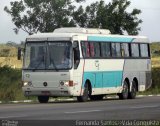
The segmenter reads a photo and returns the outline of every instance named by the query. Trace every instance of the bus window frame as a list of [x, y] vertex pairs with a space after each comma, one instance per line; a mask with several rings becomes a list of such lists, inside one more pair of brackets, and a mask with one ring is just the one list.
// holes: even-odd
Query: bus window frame
[[[140, 55], [143, 59], [144, 58], [150, 57], [150, 53], [149, 44], [145, 43], [140, 43], [139, 45], [140, 51]], [[142, 55], [141, 45], [145, 44], [147, 47], [148, 56], [142, 56]]]
[[[80, 41], [81, 49], [82, 57], [84, 59], [150, 59], [151, 58], [150, 51], [150, 47], [149, 43], [145, 42], [141, 43], [143, 42], [133, 42], [135, 43], [127, 42], [118, 42], [104, 41], [82, 41], [84, 40]], [[92, 56], [88, 57], [84, 57], [83, 53], [82, 52], [83, 52], [82, 43], [83, 42], [88, 42], [88, 43], [92, 42], [96, 42], [100, 44], [100, 57], [90, 57]], [[112, 43], [120, 43], [120, 50], [121, 48], [121, 44], [123, 43], [127, 43], [129, 48], [129, 57], [123, 57], [121, 53], [121, 57], [113, 57], [112, 52], [112, 48], [111, 50]], [[102, 56], [102, 50], [101, 43], [110, 43], [110, 57]], [[148, 50], [149, 56], [147, 57], [141, 57], [140, 54], [140, 44], [147, 44], [148, 46]], [[138, 44], [139, 56], [140, 57], [133, 57], [131, 53], [132, 51], [131, 45], [133, 44]]]

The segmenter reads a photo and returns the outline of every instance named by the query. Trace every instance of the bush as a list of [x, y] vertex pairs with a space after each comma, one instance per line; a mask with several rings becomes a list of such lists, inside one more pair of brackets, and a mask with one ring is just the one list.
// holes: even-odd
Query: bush
[[[4, 67], [0, 67], [0, 101], [2, 100], [4, 101], [17, 100], [17, 95], [19, 100], [20, 99], [24, 97], [22, 93], [22, 90], [20, 86], [21, 82], [21, 70], [19, 69], [14, 69], [7, 66], [2, 66]], [[18, 92], [18, 96], [17, 94]]]
[[154, 67], [156, 68], [152, 68], [152, 85], [149, 89], [144, 92], [140, 92], [139, 94], [160, 94], [160, 76], [159, 78], [160, 72], [160, 67]]

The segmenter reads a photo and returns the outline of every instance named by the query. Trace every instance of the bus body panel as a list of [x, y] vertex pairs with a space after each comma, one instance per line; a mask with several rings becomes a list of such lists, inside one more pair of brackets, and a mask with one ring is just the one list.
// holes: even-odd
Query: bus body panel
[[[133, 79], [136, 78], [138, 81], [138, 91], [143, 91], [150, 87], [151, 85], [151, 59], [126, 59], [125, 61], [124, 70], [123, 81], [126, 78], [128, 78], [130, 82], [130, 84], [132, 84]], [[129, 85], [131, 86], [133, 85]]]

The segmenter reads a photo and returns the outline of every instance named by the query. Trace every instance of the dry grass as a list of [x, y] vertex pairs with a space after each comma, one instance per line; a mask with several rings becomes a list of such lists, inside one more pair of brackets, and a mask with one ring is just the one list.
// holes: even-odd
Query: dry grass
[[0, 44], [0, 67], [2, 67], [6, 65], [12, 68], [22, 68], [22, 61], [17, 60], [17, 47], [11, 46], [9, 46], [5, 44]]
[[0, 65], [1, 67], [5, 65], [9, 66], [13, 68], [22, 68], [22, 61], [21, 60], [17, 60], [17, 57], [0, 57]]
[[152, 67], [155, 68], [160, 67], [160, 57], [154, 57], [150, 60], [152, 60]]

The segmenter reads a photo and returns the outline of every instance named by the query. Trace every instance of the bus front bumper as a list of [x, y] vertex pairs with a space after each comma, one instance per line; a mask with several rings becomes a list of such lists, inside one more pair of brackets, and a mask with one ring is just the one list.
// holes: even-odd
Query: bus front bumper
[[68, 90], [66, 89], [51, 89], [47, 88], [49, 89], [40, 88], [36, 89], [38, 88], [34, 88], [22, 87], [23, 92], [25, 96], [67, 96], [65, 97], [69, 96], [73, 96], [74, 95], [70, 92], [69, 88]]

